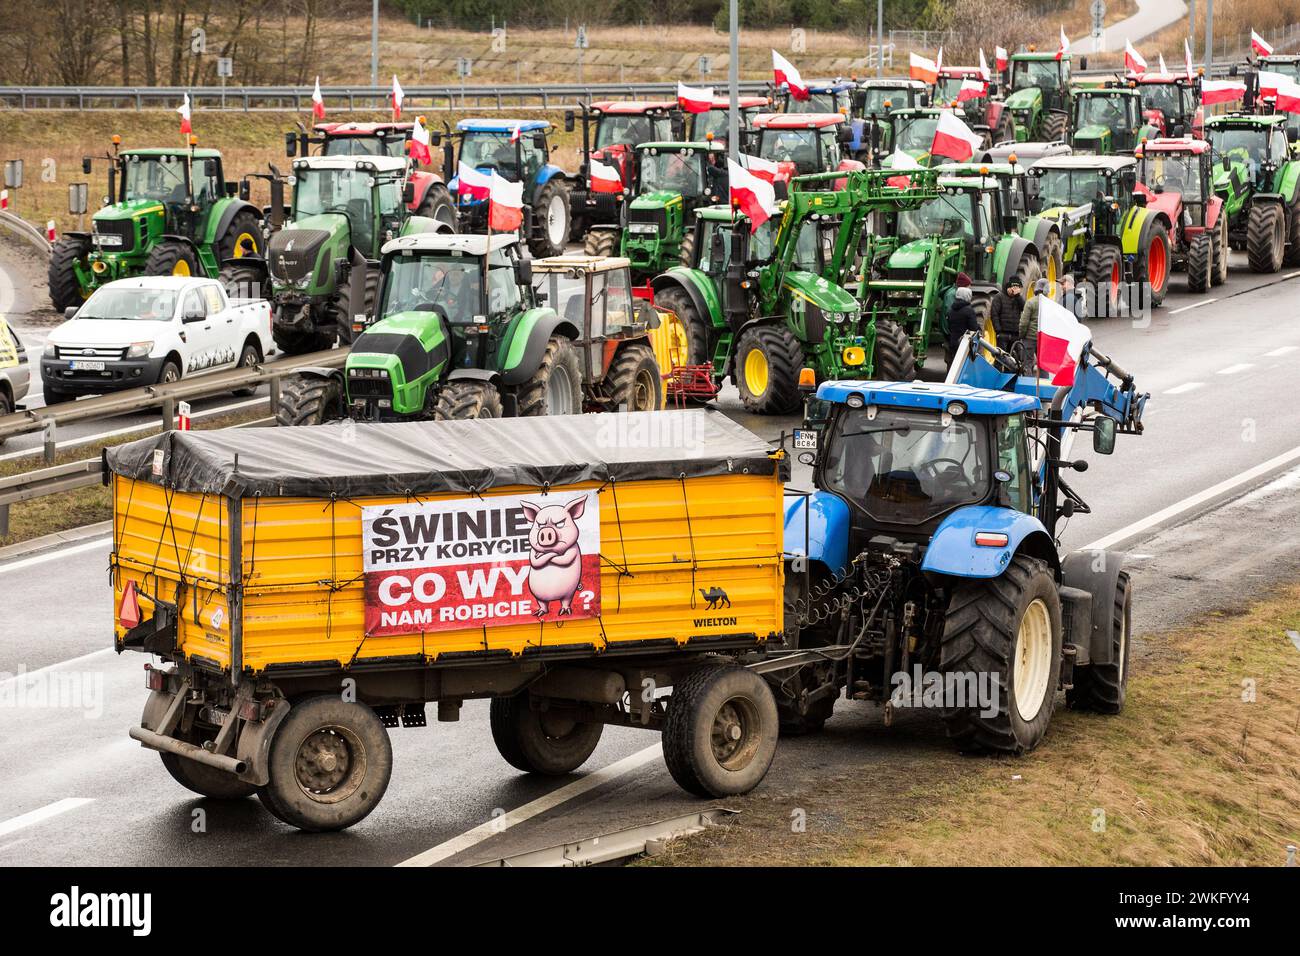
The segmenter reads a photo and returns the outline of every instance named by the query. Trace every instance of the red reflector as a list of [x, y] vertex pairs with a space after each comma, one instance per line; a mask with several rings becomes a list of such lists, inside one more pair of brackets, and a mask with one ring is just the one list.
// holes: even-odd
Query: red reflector
[[980, 532], [976, 532], [974, 539], [976, 545], [988, 547], [1005, 547], [1008, 543], [1008, 536], [1004, 533]]
[[166, 679], [167, 675], [164, 671], [153, 669], [150, 665], [146, 665], [146, 687], [151, 690], [158, 691], [164, 690], [166, 686]]
[[138, 626], [141, 622], [141, 612], [135, 584], [133, 580], [128, 580], [125, 586], [118, 613], [118, 621], [123, 628], [130, 629]]

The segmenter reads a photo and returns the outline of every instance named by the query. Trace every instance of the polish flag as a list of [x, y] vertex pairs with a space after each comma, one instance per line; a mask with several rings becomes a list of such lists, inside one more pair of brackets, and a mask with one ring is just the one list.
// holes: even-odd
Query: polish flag
[[770, 218], [775, 211], [776, 205], [775, 194], [773, 185], [728, 158], [729, 190], [730, 204], [745, 214], [751, 223], [751, 233], [756, 232], [759, 227]]
[[986, 95], [988, 88], [988, 84], [983, 81], [970, 78], [965, 78], [962, 82], [959, 88], [957, 98], [958, 103], [973, 99], [978, 99]]
[[423, 117], [417, 117], [414, 123], [410, 145], [410, 156], [418, 164], [428, 165], [432, 163], [431, 138], [423, 122]]
[[752, 175], [769, 183], [774, 183], [780, 168], [777, 163], [764, 158], [741, 153], [739, 159]]
[[590, 162], [590, 174], [592, 193], [621, 193], [625, 187], [618, 169], [593, 158]]
[[520, 142], [522, 133], [521, 124], [516, 124], [512, 129], [508, 141], [510, 145], [515, 145]]
[[314, 90], [312, 96], [312, 107], [313, 113], [316, 119], [324, 119], [326, 114], [325, 108], [319, 82], [318, 75], [315, 80]]
[[1289, 78], [1282, 74], [1271, 71], [1258, 71], [1257, 78], [1259, 95], [1263, 98], [1270, 99], [1276, 97], [1280, 87], [1289, 82]]
[[935, 67], [937, 72], [942, 70], [943, 62], [943, 49], [941, 45], [937, 52], [937, 56], [935, 62]]
[[1124, 58], [1126, 70], [1132, 74], [1140, 75], [1146, 72], [1147, 68], [1147, 62], [1143, 56], [1134, 48], [1130, 42], [1126, 39]]
[[1064, 31], [1063, 26], [1060, 28], [1059, 47], [1054, 59], [1061, 60], [1069, 50], [1070, 42]]
[[937, 82], [938, 72], [936, 64], [932, 61], [913, 52], [909, 54], [909, 78], [932, 84]]
[[948, 157], [962, 163], [971, 158], [976, 150], [982, 146], [983, 138], [968, 127], [964, 122], [951, 112], [944, 112], [940, 114], [935, 134], [930, 151], [932, 155]]
[[1039, 296], [1038, 311], [1037, 363], [1041, 375], [1050, 376], [1051, 384], [1069, 386], [1074, 384], [1075, 371], [1081, 358], [1082, 352], [1091, 339], [1089, 328], [1080, 323], [1072, 311], [1057, 303], [1048, 296]]
[[1189, 42], [1185, 37], [1184, 43], [1185, 61], [1185, 67], [1186, 77], [1189, 82], [1194, 81], [1194, 73], [1192, 57]]
[[999, 46], [995, 46], [995, 64], [996, 68], [999, 72], [1003, 72], [1008, 68], [1009, 62], [1009, 58], [1007, 50]]
[[1167, 75], [1168, 71], [1162, 53], [1158, 54], [1159, 68], [1159, 72], [1163, 75]]
[[679, 105], [687, 112], [696, 114], [709, 112], [712, 108], [714, 96], [713, 88], [698, 88], [685, 85], [679, 81], [677, 85], [677, 97]]
[[0, 210], [7, 210], [9, 203], [9, 193], [7, 189], [0, 190]]
[[1280, 84], [1276, 92], [1275, 107], [1279, 112], [1300, 113], [1300, 83], [1287, 80]]
[[979, 67], [981, 76], [986, 83], [990, 82], [991, 76], [990, 71], [982, 47], [979, 51]]
[[458, 193], [461, 198], [468, 197], [477, 201], [487, 200], [490, 195], [491, 181], [488, 175], [461, 161], [458, 167]]
[[1273, 54], [1273, 47], [1269, 44], [1256, 32], [1252, 28], [1251, 35], [1251, 45], [1254, 52], [1261, 56], [1268, 56]]
[[49, 242], [54, 242], [57, 237], [55, 220], [51, 219], [46, 222], [46, 237]]
[[[900, 150], [896, 149], [888, 159], [890, 169], [897, 171], [915, 170], [921, 168], [919, 163], [910, 155]], [[910, 177], [906, 175], [896, 175], [886, 178], [886, 186], [901, 188], [907, 188], [910, 184]]]
[[510, 182], [492, 170], [490, 178], [488, 229], [500, 232], [511, 232], [519, 229], [523, 220], [523, 182]]
[[1227, 80], [1221, 81], [1203, 80], [1201, 86], [1201, 100], [1203, 105], [1209, 105], [1243, 100], [1246, 92], [1246, 84], [1241, 81]]
[[787, 60], [776, 51], [772, 50], [773, 67], [775, 83], [778, 88], [785, 85], [795, 100], [804, 101], [808, 100], [810, 96], [809, 90], [803, 82], [799, 71]]
[[184, 96], [183, 103], [176, 110], [180, 115], [181, 119], [180, 126], [180, 133], [183, 135], [192, 133], [190, 101], [187, 92]]
[[391, 102], [394, 119], [400, 118], [404, 99], [404, 92], [398, 80], [396, 73], [392, 77], [392, 83]]

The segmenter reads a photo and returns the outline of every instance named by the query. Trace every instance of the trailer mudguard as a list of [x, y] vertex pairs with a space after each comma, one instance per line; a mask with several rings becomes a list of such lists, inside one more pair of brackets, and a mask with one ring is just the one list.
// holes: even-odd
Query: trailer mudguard
[[680, 288], [688, 295], [698, 315], [708, 318], [710, 324], [716, 328], [721, 328], [725, 325], [720, 294], [706, 274], [698, 270], [683, 266], [676, 266], [651, 280], [651, 286], [656, 294], [670, 288]]
[[[1015, 554], [1022, 552], [1049, 562], [1055, 572], [1059, 571], [1059, 560], [1051, 538], [1042, 524], [1036, 517], [1004, 507], [981, 505], [960, 508], [945, 518], [936, 530], [926, 551], [922, 566], [923, 571], [960, 577], [979, 578], [995, 578], [1003, 573]], [[1007, 544], [1001, 548], [975, 545], [976, 532], [991, 532], [1007, 535]]]
[[1078, 588], [1091, 594], [1091, 633], [1088, 647], [1080, 649], [1076, 663], [1085, 663], [1096, 664], [1113, 664], [1113, 638], [1115, 590], [1125, 557], [1125, 553], [1112, 551], [1076, 551], [1065, 556], [1061, 570], [1062, 586]]
[[[223, 236], [236, 215], [245, 209], [260, 221], [263, 216], [259, 208], [251, 203], [240, 199], [228, 198], [219, 201], [215, 204], [213, 211], [217, 215], [208, 215], [208, 225], [204, 237], [204, 244], [213, 245], [219, 237]], [[256, 237], [259, 243], [265, 243], [260, 235]]]
[[824, 565], [832, 575], [838, 576], [847, 570], [850, 517], [848, 506], [842, 499], [831, 493], [819, 490], [807, 495], [794, 495], [786, 506], [784, 524], [783, 550], [787, 558], [801, 556]]
[[1015, 274], [1025, 253], [1029, 252], [1037, 254], [1037, 247], [1028, 240], [1020, 236], [1009, 236], [1003, 238], [999, 241], [994, 254], [994, 268], [998, 287], [1003, 288], [1007, 280]]
[[505, 386], [516, 386], [525, 382], [535, 373], [541, 362], [549, 339], [557, 333], [578, 340], [583, 333], [571, 322], [547, 308], [530, 309], [514, 320], [507, 329], [499, 355], [501, 356], [500, 379]]

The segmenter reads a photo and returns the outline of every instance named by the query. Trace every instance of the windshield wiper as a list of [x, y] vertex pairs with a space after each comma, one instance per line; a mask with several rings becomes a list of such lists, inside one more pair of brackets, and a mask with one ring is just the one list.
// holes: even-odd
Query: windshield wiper
[[838, 437], [842, 439], [852, 437], [889, 432], [897, 432], [905, 435], [911, 432], [911, 428], [910, 424], [895, 424], [897, 425], [887, 426], [871, 429], [865, 429], [853, 432], [841, 433]]

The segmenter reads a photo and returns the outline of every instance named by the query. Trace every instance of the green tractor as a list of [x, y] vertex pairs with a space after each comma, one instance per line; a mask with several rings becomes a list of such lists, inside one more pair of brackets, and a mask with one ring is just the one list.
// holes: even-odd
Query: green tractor
[[222, 266], [221, 276], [228, 290], [245, 295], [261, 295], [270, 299], [273, 309], [273, 336], [278, 348], [289, 356], [327, 349], [337, 340], [345, 345], [362, 329], [374, 303], [379, 252], [387, 240], [412, 232], [449, 230], [446, 224], [433, 219], [410, 216], [407, 204], [413, 190], [407, 179], [407, 161], [394, 157], [353, 155], [297, 158], [292, 167], [293, 199], [288, 222], [271, 236], [264, 258], [251, 250]]
[[[962, 108], [940, 107], [919, 107], [895, 110], [889, 116], [891, 132], [888, 138], [891, 145], [889, 152], [882, 151], [877, 154], [881, 159], [879, 166], [883, 168], [893, 168], [896, 154], [904, 154], [924, 166], [932, 163], [930, 151], [933, 143], [940, 116], [945, 112], [951, 112], [964, 122], [969, 119]], [[984, 136], [983, 149], [992, 145], [987, 130], [973, 130]]]
[[283, 386], [276, 416], [280, 425], [311, 425], [342, 418], [365, 421], [400, 421], [573, 414], [589, 409], [653, 410], [662, 406], [662, 382], [651, 336], [659, 324], [658, 314], [644, 301], [634, 298], [626, 260], [579, 257], [530, 260], [514, 234], [476, 235], [429, 232], [398, 237], [384, 245], [377, 320], [355, 339], [343, 369], [302, 368]]
[[861, 81], [851, 97], [851, 118], [864, 122], [859, 138], [869, 146], [854, 157], [870, 165], [875, 155], [889, 155], [893, 148], [892, 137], [893, 128], [888, 118], [892, 111], [929, 106], [929, 87], [921, 81], [908, 78], [874, 78]]
[[1071, 145], [1076, 153], [1105, 155], [1122, 153], [1131, 154], [1141, 142], [1159, 136], [1159, 129], [1145, 120], [1142, 93], [1133, 85], [1111, 81], [1102, 85], [1077, 87], [1072, 91], [1073, 103]]
[[1004, 102], [1014, 118], [1016, 137], [1018, 141], [1066, 141], [1069, 137], [1072, 106], [1070, 79], [1071, 58], [1068, 53], [1058, 58], [1055, 53], [1036, 52], [1032, 50], [1011, 54], [1009, 65], [1010, 71], [1009, 92]]
[[1098, 314], [1115, 314], [1125, 285], [1143, 283], [1150, 307], [1161, 305], [1167, 292], [1174, 262], [1171, 241], [1172, 224], [1165, 210], [1147, 207], [1147, 196], [1135, 191], [1137, 182], [1136, 161], [1130, 156], [1048, 156], [1030, 166], [1032, 202], [1030, 212], [1042, 219], [1058, 222], [1066, 271], [1084, 276], [1089, 284], [1098, 290]]
[[[92, 232], [66, 232], [54, 245], [48, 268], [48, 286], [53, 307], [60, 312], [80, 304], [99, 286], [116, 279], [140, 275], [179, 275], [216, 276], [223, 262], [263, 251], [264, 245], [260, 210], [237, 195], [237, 184], [224, 180], [221, 154], [213, 149], [181, 148], [120, 149], [120, 138], [114, 135], [105, 203], [92, 217]], [[88, 175], [92, 169], [92, 159], [84, 156], [82, 169]]]
[[1214, 191], [1223, 198], [1228, 217], [1228, 237], [1231, 248], [1246, 250], [1251, 271], [1259, 273], [1277, 273], [1284, 263], [1291, 266], [1300, 265], [1300, 160], [1295, 159], [1286, 130], [1286, 114], [1259, 115], [1232, 113], [1205, 120], [1205, 138], [1209, 141], [1215, 162], [1219, 164], [1214, 176]]
[[800, 405], [800, 370], [809, 365], [819, 381], [849, 377], [908, 378], [915, 372], [902, 330], [865, 320], [854, 294], [843, 284], [851, 279], [865, 226], [875, 214], [912, 208], [936, 196], [933, 172], [918, 170], [905, 187], [889, 186], [884, 171], [846, 170], [794, 177], [782, 212], [751, 232], [750, 221], [726, 207], [702, 207], [696, 214], [697, 261], [691, 266], [677, 266], [651, 280], [657, 306], [673, 311], [686, 330], [690, 365], [708, 367], [715, 385], [731, 376], [747, 409], [758, 414], [787, 414]]
[[590, 256], [620, 255], [629, 259], [634, 276], [640, 278], [660, 273], [675, 264], [689, 264], [693, 257], [695, 234], [693, 228], [694, 210], [703, 205], [714, 205], [727, 200], [728, 190], [724, 146], [718, 142], [652, 142], [635, 146], [635, 198], [626, 204], [625, 221], [621, 226], [595, 225], [585, 235], [584, 252]]

